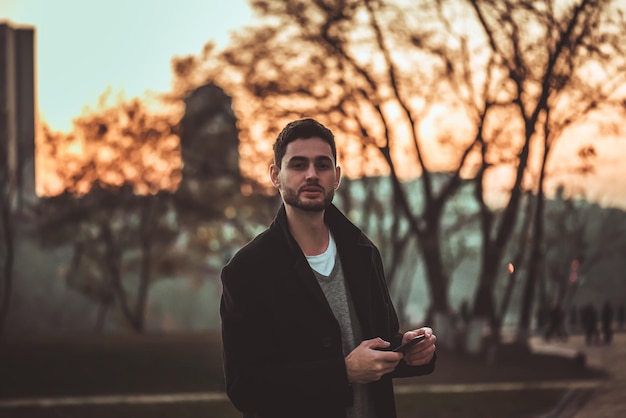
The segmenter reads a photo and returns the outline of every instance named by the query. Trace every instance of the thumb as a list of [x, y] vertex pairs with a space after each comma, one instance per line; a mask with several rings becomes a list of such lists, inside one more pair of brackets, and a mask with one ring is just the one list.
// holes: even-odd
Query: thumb
[[372, 339], [363, 341], [364, 346], [368, 348], [385, 348], [390, 346], [390, 342], [388, 342], [384, 340], [379, 337]]

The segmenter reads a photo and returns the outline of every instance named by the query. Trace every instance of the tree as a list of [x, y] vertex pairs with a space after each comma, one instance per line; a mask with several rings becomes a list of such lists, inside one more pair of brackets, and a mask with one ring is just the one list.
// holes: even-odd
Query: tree
[[65, 275], [67, 284], [98, 302], [99, 308], [95, 331], [102, 331], [106, 314], [111, 307], [117, 307], [131, 328], [138, 333], [144, 330], [148, 287], [168, 265], [168, 251], [177, 233], [176, 227], [167, 217], [169, 196], [165, 191], [152, 195], [136, 195], [128, 185], [118, 189], [106, 190], [94, 185], [87, 194], [79, 198], [68, 193], [49, 198], [43, 202], [39, 209], [39, 220], [38, 233], [44, 246], [70, 245], [74, 248], [72, 260]]
[[[492, 230], [493, 216], [483, 204], [484, 234], [484, 268], [477, 293], [475, 306], [491, 319], [492, 329], [497, 330], [497, 321], [493, 311], [493, 286], [506, 244], [509, 240], [517, 218], [524, 181], [528, 179], [528, 167], [532, 163], [530, 145], [539, 146], [539, 173], [535, 188], [537, 195], [530, 255], [520, 321], [519, 339], [523, 341], [528, 337], [535, 284], [542, 258], [544, 209], [544, 189], [548, 158], [556, 142], [567, 128], [586, 122], [583, 118], [600, 106], [606, 106], [604, 111], [615, 116], [624, 98], [619, 91], [624, 82], [623, 70], [626, 56], [622, 48], [626, 24], [618, 5], [614, 3], [582, 0], [562, 7], [556, 2], [503, 2], [495, 7], [487, 2], [473, 1], [473, 6], [487, 36], [496, 65], [490, 70], [506, 75], [501, 81], [504, 92], [501, 96], [505, 103], [511, 103], [515, 111], [513, 115], [519, 122], [522, 143], [515, 159], [516, 165], [515, 180], [499, 223]], [[531, 26], [545, 41], [539, 44], [522, 29]], [[600, 68], [603, 73], [601, 77], [589, 77], [589, 67]], [[484, 202], [484, 193], [478, 184], [477, 195]], [[484, 170], [488, 163], [483, 159]]]
[[[46, 131], [45, 151], [58, 162], [56, 173], [62, 193], [43, 200], [38, 209], [38, 234], [44, 245], [71, 245], [74, 249], [73, 259], [66, 275], [69, 284], [97, 301], [100, 307], [95, 327], [98, 332], [102, 329], [106, 312], [115, 302], [131, 328], [139, 333], [144, 330], [148, 289], [159, 267], [163, 267], [166, 253], [176, 235], [176, 223], [170, 219], [172, 193], [180, 179], [180, 156], [175, 120], [170, 116], [155, 115], [147, 110], [144, 103], [134, 99], [87, 113], [75, 121], [75, 129], [71, 134], [63, 135]], [[130, 286], [128, 276], [135, 277], [135, 286]]]
[[[346, 162], [347, 173], [353, 176], [376, 173], [389, 174], [393, 187], [393, 205], [386, 207], [398, 218], [404, 219], [413, 238], [417, 238], [431, 291], [433, 311], [448, 312], [447, 277], [442, 263], [440, 247], [440, 222], [446, 200], [453, 195], [461, 183], [461, 170], [473, 146], [474, 138], [458, 140], [449, 132], [440, 132], [438, 138], [454, 155], [451, 174], [443, 185], [435, 185], [432, 176], [433, 164], [428, 163], [420, 131], [436, 108], [433, 98], [451, 94], [451, 87], [447, 80], [447, 62], [436, 49], [439, 45], [430, 30], [420, 29], [422, 21], [437, 16], [438, 9], [427, 1], [406, 11], [397, 5], [376, 1], [308, 2], [291, 0], [284, 2], [255, 1], [251, 4], [270, 23], [241, 33], [225, 51], [191, 64], [188, 57], [175, 67], [206, 72], [208, 78], [223, 86], [236, 98], [235, 106], [241, 116], [242, 150], [254, 146], [257, 135], [273, 136], [285, 121], [305, 115], [315, 116], [342, 135], [341, 160]], [[421, 207], [414, 206], [402, 179], [421, 173], [422, 183]], [[431, 50], [421, 47], [420, 42], [432, 39]], [[416, 17], [416, 10], [420, 11], [418, 24], [410, 19]], [[462, 151], [454, 150], [460, 142]]]
[[[602, 298], [606, 291], [606, 284], [600, 285], [598, 276], [611, 275], [621, 279], [621, 267], [614, 261], [622, 259], [622, 255], [626, 249], [626, 242], [624, 238], [626, 214], [620, 210], [612, 208], [604, 208], [565, 196], [560, 188], [556, 200], [546, 208], [545, 261], [545, 279], [544, 288], [545, 298], [560, 301], [564, 307], [570, 304], [578, 297], [578, 289], [591, 289], [595, 286], [600, 286]], [[594, 294], [585, 294], [586, 298], [594, 298]], [[539, 303], [545, 302], [540, 299]]]
[[242, 177], [239, 171], [237, 130], [229, 99], [216, 85], [206, 85], [192, 91], [169, 95], [163, 103], [171, 113], [159, 113], [150, 109], [148, 102], [135, 99], [108, 104], [105, 95], [98, 109], [85, 113], [75, 121], [73, 132], [66, 135], [45, 131], [44, 153], [57, 162], [55, 173], [59, 184], [54, 195], [42, 201], [38, 209], [38, 234], [45, 246], [71, 245], [74, 257], [65, 275], [67, 283], [96, 301], [100, 307], [94, 329], [102, 331], [109, 308], [116, 308], [132, 331], [141, 332], [145, 329], [149, 288], [156, 280], [181, 276], [206, 279], [218, 276], [219, 270], [232, 253], [232, 248], [240, 246], [256, 232], [259, 218], [266, 218], [274, 200], [254, 193], [259, 187], [253, 180]]
[[[187, 57], [178, 61], [179, 74], [201, 74], [228, 89], [241, 116], [242, 149], [254, 149], [260, 136], [273, 136], [284, 121], [304, 115], [317, 117], [342, 135], [342, 160], [350, 163], [347, 172], [354, 176], [376, 173], [388, 174], [393, 181], [394, 203], [389, 210], [406, 221], [413, 237], [417, 239], [427, 275], [434, 312], [448, 312], [448, 280], [441, 254], [441, 218], [445, 205], [461, 185], [461, 176], [474, 178], [481, 216], [483, 240], [482, 265], [474, 306], [477, 315], [487, 318], [497, 339], [498, 324], [494, 288], [519, 213], [522, 191], [533, 188], [528, 175], [539, 165], [531, 148], [541, 141], [543, 121], [564, 122], [574, 114], [564, 112], [572, 102], [579, 111], [586, 108], [585, 95], [589, 90], [566, 80], [585, 80], [584, 72], [596, 66], [617, 75], [623, 55], [621, 51], [614, 57], [605, 51], [623, 35], [620, 6], [611, 2], [581, 1], [563, 5], [550, 1], [447, 1], [410, 3], [378, 1], [298, 1], [271, 2], [258, 0], [251, 3], [265, 24], [245, 29], [234, 37], [232, 45], [218, 53], [209, 47], [199, 59]], [[408, 194], [403, 179], [420, 174], [422, 186], [419, 202]], [[433, 181], [433, 171], [449, 170], [449, 180], [440, 185]], [[511, 180], [494, 192], [492, 183], [504, 173]], [[436, 161], [435, 152], [447, 152], [447, 161]], [[504, 202], [501, 210], [492, 202], [497, 199]], [[434, 119], [438, 130], [429, 136]]]

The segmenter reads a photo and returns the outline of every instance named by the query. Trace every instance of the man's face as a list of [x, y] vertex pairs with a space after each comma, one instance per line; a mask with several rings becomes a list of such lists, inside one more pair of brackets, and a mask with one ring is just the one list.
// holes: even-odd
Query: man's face
[[272, 183], [278, 188], [285, 204], [306, 211], [322, 211], [330, 205], [334, 196], [334, 191], [338, 187], [340, 178], [340, 168], [335, 166], [330, 144], [317, 137], [303, 139], [297, 139], [288, 144], [280, 167], [272, 164], [270, 171]]

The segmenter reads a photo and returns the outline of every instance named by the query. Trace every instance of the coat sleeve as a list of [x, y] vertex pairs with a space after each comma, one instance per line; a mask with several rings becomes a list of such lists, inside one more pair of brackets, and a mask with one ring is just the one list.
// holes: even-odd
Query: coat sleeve
[[[388, 328], [392, 331], [391, 344], [393, 347], [401, 345], [403, 335], [399, 330], [399, 324], [398, 317], [392, 302], [386, 282], [382, 260], [379, 251], [374, 246], [373, 261], [381, 292], [386, 303], [385, 304], [388, 311], [386, 315], [389, 320]], [[395, 370], [391, 373], [391, 377], [410, 377], [430, 374], [435, 370], [436, 357], [436, 353], [427, 365], [414, 366], [410, 366], [403, 361], [399, 363]]]
[[[231, 262], [222, 271], [222, 296], [220, 306], [222, 326], [223, 360], [227, 394], [237, 409], [243, 412], [251, 412], [274, 411], [278, 408], [302, 407], [318, 396], [328, 402], [337, 405], [348, 405], [351, 401], [352, 392], [348, 383], [343, 355], [304, 360], [298, 359], [298, 353], [289, 352], [290, 335], [276, 335], [272, 326], [274, 318], [267, 311], [267, 303], [259, 302], [263, 297], [254, 283], [254, 268]], [[293, 332], [307, 332], [304, 330], [293, 330]]]

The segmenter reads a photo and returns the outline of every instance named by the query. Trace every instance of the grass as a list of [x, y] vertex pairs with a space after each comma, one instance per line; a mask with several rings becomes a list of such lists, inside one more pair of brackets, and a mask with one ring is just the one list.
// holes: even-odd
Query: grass
[[424, 417], [437, 418], [525, 418], [537, 416], [552, 409], [564, 395], [564, 390], [529, 390], [516, 392], [493, 392], [442, 394], [420, 394], [396, 397], [399, 418], [419, 418]]
[[110, 335], [99, 337], [79, 337], [13, 342], [0, 346], [0, 398], [71, 395], [75, 396], [117, 394], [186, 392], [223, 390], [223, 386], [219, 335], [214, 334], [183, 334], [179, 335], [118, 336]]
[[[148, 394], [223, 391], [223, 385], [219, 333], [133, 336], [129, 335], [108, 335], [96, 337], [79, 337], [3, 342], [0, 346], [0, 399], [125, 394]], [[573, 361], [547, 356], [539, 356], [512, 350], [502, 350], [497, 365], [487, 366], [482, 358], [464, 356], [454, 353], [440, 352], [436, 372], [431, 376], [398, 380], [396, 384], [425, 384], [584, 379], [603, 377], [601, 373], [578, 366]], [[485, 417], [495, 418], [499, 417], [516, 418], [533, 417], [554, 407], [565, 394], [565, 390], [525, 390], [508, 392], [444, 393], [420, 393], [396, 395], [399, 418], [426, 416], [435, 418], [454, 417], [472, 418]], [[113, 417], [117, 418], [170, 417], [213, 417], [228, 418], [241, 416], [227, 401], [219, 402], [194, 402], [159, 404], [75, 406], [41, 408], [27, 407], [0, 409], [0, 416], [37, 418], [48, 417]]]
[[[549, 390], [545, 391], [528, 391], [520, 393], [440, 394], [425, 394], [403, 395], [397, 397], [398, 418], [481, 418], [524, 418], [536, 416], [551, 409], [563, 395], [562, 391]], [[169, 418], [174, 417], [197, 418], [241, 418], [241, 414], [227, 402], [195, 403], [144, 405], [124, 405], [82, 406], [47, 408], [18, 408], [6, 411], [0, 410], [0, 416], [10, 418], [82, 418], [86, 417], [93, 418], [127, 417], [138, 418]]]

